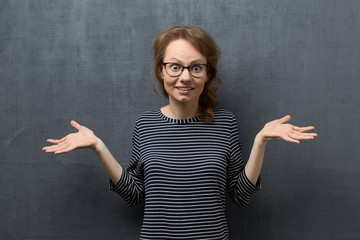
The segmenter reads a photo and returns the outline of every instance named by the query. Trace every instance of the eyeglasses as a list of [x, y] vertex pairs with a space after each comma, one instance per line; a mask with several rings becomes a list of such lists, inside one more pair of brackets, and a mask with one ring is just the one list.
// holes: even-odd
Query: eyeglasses
[[186, 67], [180, 64], [176, 63], [166, 62], [168, 63], [162, 63], [165, 68], [166, 73], [170, 76], [173, 77], [175, 77], [180, 76], [184, 69], [188, 69], [188, 70], [191, 75], [192, 76], [198, 78], [205, 76], [207, 73], [207, 72], [209, 65], [207, 64], [194, 64]]

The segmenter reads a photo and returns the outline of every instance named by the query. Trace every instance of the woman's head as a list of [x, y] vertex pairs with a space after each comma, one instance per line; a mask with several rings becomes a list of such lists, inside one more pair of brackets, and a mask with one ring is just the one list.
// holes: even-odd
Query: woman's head
[[216, 95], [216, 91], [222, 83], [217, 76], [217, 65], [220, 53], [219, 49], [214, 41], [209, 34], [198, 28], [182, 27], [174, 27], [164, 32], [157, 36], [153, 43], [154, 57], [154, 73], [159, 82], [160, 89], [164, 96], [168, 98], [169, 96], [165, 88], [162, 75], [163, 63], [167, 47], [168, 47], [169, 43], [175, 40], [182, 39], [187, 41], [199, 51], [206, 59], [207, 63], [209, 66], [207, 72], [207, 80], [204, 86], [204, 88], [199, 98], [199, 108], [200, 112], [205, 114], [204, 122], [211, 122], [213, 119], [213, 108], [215, 108], [217, 104]]

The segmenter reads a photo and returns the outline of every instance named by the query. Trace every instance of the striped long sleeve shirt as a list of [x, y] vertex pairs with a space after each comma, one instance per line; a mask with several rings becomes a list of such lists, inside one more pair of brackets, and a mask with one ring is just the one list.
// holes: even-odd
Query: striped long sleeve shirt
[[247, 205], [253, 193], [261, 188], [259, 180], [255, 186], [249, 181], [245, 174], [236, 120], [233, 114], [226, 110], [216, 110], [213, 122], [208, 124], [202, 122], [200, 116], [189, 119], [173, 119], [166, 117], [159, 109], [143, 113], [136, 122], [133, 137], [133, 150], [129, 166], [123, 173], [118, 183], [110, 182], [110, 189], [122, 196], [131, 206], [145, 200], [144, 216], [140, 239], [218, 239], [229, 239], [228, 228], [225, 213], [225, 196], [226, 190], [234, 202], [240, 205]]

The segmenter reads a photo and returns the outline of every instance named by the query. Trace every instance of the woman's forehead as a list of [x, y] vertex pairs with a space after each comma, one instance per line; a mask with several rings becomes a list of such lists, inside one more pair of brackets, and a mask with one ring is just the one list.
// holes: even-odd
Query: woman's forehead
[[183, 39], [178, 39], [170, 42], [166, 48], [164, 57], [164, 61], [168, 61], [172, 60], [176, 61], [189, 63], [194, 62], [201, 62], [206, 61], [206, 57], [200, 53], [198, 49], [196, 49], [194, 45], [190, 43], [190, 42]]

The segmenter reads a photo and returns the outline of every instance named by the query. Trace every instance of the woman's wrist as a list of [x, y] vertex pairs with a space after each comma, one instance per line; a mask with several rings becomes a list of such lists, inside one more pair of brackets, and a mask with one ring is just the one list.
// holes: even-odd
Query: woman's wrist
[[98, 153], [102, 151], [104, 149], [105, 145], [100, 138], [99, 138], [95, 136], [93, 143], [91, 146], [91, 148], [92, 148], [94, 152]]
[[262, 131], [260, 131], [256, 136], [254, 142], [254, 144], [261, 146], [262, 145], [267, 145], [265, 144], [269, 141], [267, 140], [266, 140], [265, 136], [264, 136]]

